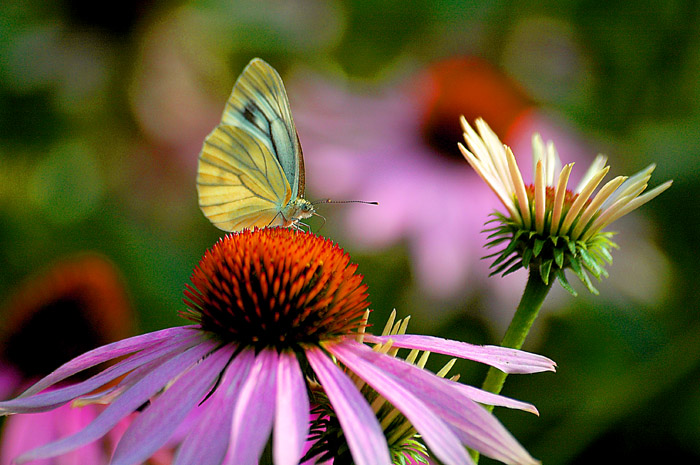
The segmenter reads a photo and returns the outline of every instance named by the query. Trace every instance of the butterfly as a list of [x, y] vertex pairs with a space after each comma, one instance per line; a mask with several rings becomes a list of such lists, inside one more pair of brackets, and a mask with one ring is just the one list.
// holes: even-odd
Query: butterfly
[[199, 206], [206, 217], [217, 227], [225, 231], [238, 231], [246, 228], [275, 226], [296, 227], [299, 220], [311, 217], [314, 213], [314, 206], [304, 198], [305, 178], [303, 154], [283, 82], [276, 70], [260, 58], [254, 58], [244, 69], [235, 84], [225, 107], [220, 123], [206, 138], [199, 156], [197, 182]]

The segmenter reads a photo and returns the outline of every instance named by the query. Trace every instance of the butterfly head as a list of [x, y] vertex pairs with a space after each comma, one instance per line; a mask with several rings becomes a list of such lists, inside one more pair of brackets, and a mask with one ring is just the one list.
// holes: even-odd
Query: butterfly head
[[310, 218], [315, 212], [314, 206], [306, 199], [298, 197], [288, 203], [286, 207], [281, 212], [283, 218], [285, 223], [284, 226], [289, 226], [297, 222], [302, 219]]

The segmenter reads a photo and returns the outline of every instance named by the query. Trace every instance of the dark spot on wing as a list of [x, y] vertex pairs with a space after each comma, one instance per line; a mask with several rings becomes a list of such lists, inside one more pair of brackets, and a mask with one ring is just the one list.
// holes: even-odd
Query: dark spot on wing
[[254, 112], [255, 108], [254, 104], [248, 103], [245, 107], [243, 111], [243, 115], [246, 120], [253, 124], [257, 126], [255, 113]]
[[243, 110], [243, 117], [254, 126], [262, 132], [269, 137], [271, 136], [270, 124], [267, 118], [259, 106], [253, 101], [249, 101], [245, 106]]

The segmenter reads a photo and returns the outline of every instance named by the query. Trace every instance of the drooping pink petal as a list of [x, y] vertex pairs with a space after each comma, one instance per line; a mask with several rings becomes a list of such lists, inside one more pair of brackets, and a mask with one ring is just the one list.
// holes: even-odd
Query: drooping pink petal
[[524, 374], [548, 371], [556, 371], [556, 363], [543, 356], [514, 349], [488, 345], [482, 346], [430, 336], [414, 335], [410, 334], [386, 336], [379, 336], [368, 334], [363, 338], [368, 343], [385, 343], [389, 340], [393, 340], [393, 347], [429, 351], [480, 362], [492, 366], [510, 374]]
[[276, 350], [272, 349], [264, 349], [258, 353], [249, 373], [237, 397], [233, 415], [230, 446], [227, 458], [234, 461], [230, 464], [243, 465], [256, 465], [268, 440], [273, 424], [275, 408], [276, 384], [278, 357]]
[[141, 406], [169, 382], [205, 356], [216, 347], [212, 341], [205, 341], [175, 356], [154, 370], [121, 395], [111, 404], [89, 425], [78, 433], [48, 444], [28, 452], [17, 459], [17, 463], [22, 463], [32, 460], [60, 455], [96, 440], [104, 435], [122, 419]]
[[537, 408], [533, 405], [529, 403], [523, 402], [500, 395], [491, 393], [475, 387], [460, 383], [450, 381], [450, 384], [455, 388], [461, 391], [468, 397], [474, 401], [482, 404], [521, 410], [529, 412], [539, 416]]
[[164, 363], [171, 358], [174, 353], [179, 353], [196, 344], [192, 343], [171, 348], [166, 351], [160, 351], [161, 355], [152, 360], [140, 358], [150, 354], [150, 350], [146, 349], [140, 353], [131, 357], [139, 357], [139, 360], [128, 359], [133, 364], [137, 364], [141, 361], [141, 364], [131, 371], [115, 385], [107, 389], [80, 397], [75, 400], [78, 404], [101, 403], [108, 404], [113, 399], [128, 389], [156, 368]]
[[220, 465], [226, 454], [230, 440], [233, 411], [238, 394], [243, 383], [247, 378], [251, 367], [255, 359], [255, 355], [253, 349], [246, 349], [237, 355], [226, 370], [219, 386], [211, 398], [204, 405], [206, 409], [190, 433], [185, 439], [177, 452], [173, 465]]
[[[334, 348], [334, 353], [347, 365], [347, 361], [341, 355], [349, 357], [353, 367], [348, 366], [360, 376], [368, 376], [366, 382], [371, 385], [374, 378], [370, 379], [367, 373], [374, 371], [395, 377], [427, 404], [429, 408], [450, 424], [454, 432], [466, 446], [478, 450], [486, 455], [509, 464], [533, 464], [537, 463], [496, 418], [442, 378], [399, 359], [374, 352], [365, 345], [349, 341]], [[420, 426], [403, 412], [420, 433]]]
[[118, 444], [113, 456], [111, 465], [132, 465], [143, 462], [164, 445], [187, 415], [207, 393], [211, 389], [228, 362], [233, 352], [232, 347], [225, 347], [217, 350], [183, 374], [168, 388], [151, 403], [132, 423]]
[[194, 326], [185, 326], [166, 329], [137, 336], [119, 341], [96, 348], [77, 357], [66, 363], [42, 379], [24, 392], [18, 397], [26, 397], [39, 392], [75, 374], [99, 364], [130, 353], [151, 347], [161, 341], [175, 342], [195, 335]]
[[426, 444], [440, 461], [448, 465], [460, 465], [473, 463], [462, 443], [452, 430], [421, 398], [416, 391], [405, 385], [389, 372], [385, 371], [367, 360], [368, 352], [377, 356], [394, 360], [401, 363], [407, 367], [422, 370], [407, 363], [389, 356], [374, 352], [366, 346], [352, 341], [327, 346], [329, 351], [358, 376], [404, 414], [422, 436]]
[[273, 436], [273, 456], [275, 465], [297, 465], [303, 455], [303, 450], [309, 430], [309, 415], [310, 409], [304, 376], [295, 354], [292, 352], [280, 354], [277, 377], [276, 415]]
[[320, 348], [314, 348], [306, 351], [307, 359], [322, 385], [336, 413], [356, 465], [390, 465], [391, 461], [385, 437], [376, 417], [370, 406], [349, 377], [338, 368], [326, 354]]
[[171, 354], [181, 352], [195, 345], [202, 337], [194, 333], [191, 338], [177, 338], [172, 342], [165, 342], [157, 344], [136, 354], [131, 357], [108, 368], [85, 381], [73, 385], [28, 396], [20, 397], [0, 403], [0, 413], [30, 413], [50, 410], [101, 387], [113, 380], [152, 361]]

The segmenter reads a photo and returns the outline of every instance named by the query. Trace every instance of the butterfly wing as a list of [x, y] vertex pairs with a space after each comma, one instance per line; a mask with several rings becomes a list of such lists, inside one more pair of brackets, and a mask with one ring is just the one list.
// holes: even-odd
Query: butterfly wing
[[304, 173], [303, 156], [284, 85], [278, 73], [262, 59], [254, 58], [246, 67], [237, 81], [224, 111], [221, 124], [240, 127], [266, 145], [268, 150], [282, 169], [291, 187], [291, 198], [295, 199], [304, 195]]
[[205, 139], [198, 166], [197, 187], [200, 207], [206, 217], [217, 227], [226, 231], [240, 230], [244, 228], [263, 227], [285, 224], [279, 212], [291, 199], [291, 189], [282, 168], [264, 140], [240, 127], [221, 124]]

